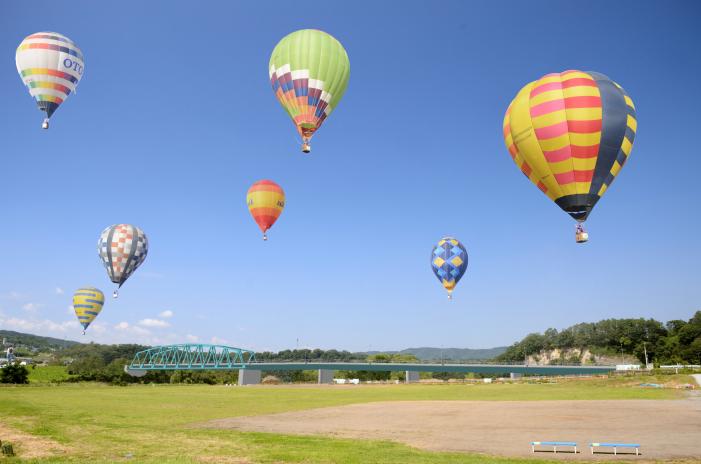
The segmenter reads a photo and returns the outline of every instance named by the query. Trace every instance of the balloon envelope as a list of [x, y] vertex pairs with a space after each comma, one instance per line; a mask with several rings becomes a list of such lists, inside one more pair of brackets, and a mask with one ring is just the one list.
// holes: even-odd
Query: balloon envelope
[[106, 269], [111, 281], [121, 286], [144, 261], [148, 252], [148, 239], [142, 230], [135, 226], [127, 224], [117, 224], [106, 228], [101, 234], [98, 243], [98, 253]]
[[464, 246], [456, 239], [452, 237], [443, 237], [432, 250], [431, 259], [432, 270], [440, 282], [450, 295], [466, 271], [468, 264], [468, 255]]
[[76, 315], [80, 323], [84, 329], [87, 329], [91, 322], [95, 319], [102, 309], [105, 300], [104, 295], [100, 290], [92, 287], [79, 288], [74, 294], [73, 299], [73, 307]]
[[269, 63], [269, 75], [271, 84], [277, 98], [292, 120], [306, 144], [339, 103], [348, 85], [350, 70], [350, 63], [345, 49], [334, 37], [322, 31], [306, 29], [294, 32], [283, 38], [273, 50]]
[[50, 118], [56, 110], [75, 90], [84, 72], [84, 62], [82, 53], [75, 43], [65, 36], [55, 32], [39, 32], [26, 37], [16, 50], [16, 67], [21, 78], [40, 109], [46, 113], [46, 117]]
[[276, 221], [284, 209], [285, 203], [285, 195], [283, 189], [277, 184], [271, 180], [261, 180], [256, 182], [249, 188], [246, 201], [250, 212], [261, 231], [265, 234]]
[[637, 127], [635, 108], [631, 99], [621, 87], [603, 74], [571, 70], [560, 73], [549, 74], [521, 89], [508, 108], [503, 123], [504, 140], [514, 162], [531, 181], [563, 210], [579, 222], [586, 220], [592, 209], [611, 184], [630, 154]]

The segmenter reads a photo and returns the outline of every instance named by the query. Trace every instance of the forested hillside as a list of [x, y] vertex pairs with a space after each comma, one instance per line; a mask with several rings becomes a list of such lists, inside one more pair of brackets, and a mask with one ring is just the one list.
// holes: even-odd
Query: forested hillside
[[506, 351], [507, 347], [499, 347], [484, 349], [454, 348], [418, 347], [420, 348], [408, 348], [397, 352], [400, 354], [408, 354], [416, 356], [417, 359], [430, 361], [434, 360], [457, 361], [484, 360], [493, 359]]
[[7, 344], [11, 344], [17, 347], [25, 348], [30, 351], [49, 351], [68, 347], [78, 345], [79, 342], [35, 335], [5, 330], [0, 330], [0, 340], [5, 339]]
[[645, 351], [649, 361], [658, 364], [671, 364], [675, 363], [692, 364], [701, 364], [701, 311], [697, 311], [689, 321], [675, 320], [664, 323], [651, 319], [609, 319], [591, 323], [580, 323], [559, 331], [551, 328], [542, 333], [533, 333], [508, 348], [497, 360], [504, 362], [522, 362], [527, 356], [536, 355], [547, 350], [586, 349], [595, 353], [615, 355], [621, 353], [634, 356], [641, 362], [645, 362]]

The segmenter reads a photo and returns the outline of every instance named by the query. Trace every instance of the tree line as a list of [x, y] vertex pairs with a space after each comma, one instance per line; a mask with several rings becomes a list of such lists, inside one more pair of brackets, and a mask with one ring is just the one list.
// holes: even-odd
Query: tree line
[[[658, 364], [701, 364], [701, 311], [697, 311], [688, 321], [674, 320], [664, 323], [651, 319], [609, 319], [591, 323], [580, 323], [560, 331], [552, 328], [542, 333], [533, 333], [511, 346], [495, 360], [499, 362], [522, 362], [526, 356], [537, 355], [545, 350], [578, 348], [605, 354], [614, 355], [622, 353], [637, 357], [643, 364], [646, 352], [649, 361]], [[238, 371], [151, 371], [143, 377], [137, 378], [124, 373], [124, 366], [130, 363], [136, 352], [150, 348], [138, 344], [106, 345], [90, 343], [65, 346], [59, 349], [55, 345], [51, 347], [49, 364], [66, 366], [70, 381], [97, 381], [115, 384], [144, 383], [202, 383], [215, 384], [236, 383]], [[306, 349], [256, 353], [256, 360], [260, 362], [288, 362], [292, 361], [323, 362], [418, 362], [417, 357], [411, 354], [391, 353], [371, 354], [336, 350]], [[295, 371], [264, 371], [263, 376], [272, 375], [284, 382], [307, 382], [316, 380], [316, 372], [307, 370]], [[402, 373], [363, 371], [340, 371], [337, 376], [347, 378], [357, 378], [361, 380], [391, 380], [402, 377]], [[0, 382], [23, 383], [26, 379], [26, 370], [19, 367], [3, 371]], [[438, 373], [433, 378], [452, 377]]]
[[672, 364], [701, 364], [701, 311], [697, 311], [688, 321], [674, 320], [665, 323], [652, 319], [608, 319], [592, 323], [580, 323], [559, 331], [551, 327], [542, 333], [533, 333], [511, 346], [501, 355], [496, 358], [499, 362], [522, 362], [527, 356], [536, 355], [544, 351], [555, 349], [588, 349], [599, 353], [613, 355], [621, 353], [634, 356], [643, 364], [646, 360], [657, 365]]

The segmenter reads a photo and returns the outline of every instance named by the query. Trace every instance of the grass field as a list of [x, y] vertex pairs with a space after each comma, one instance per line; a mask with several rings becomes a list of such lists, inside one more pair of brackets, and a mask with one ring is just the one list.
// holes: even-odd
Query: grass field
[[[40, 462], [162, 462], [359, 463], [461, 463], [484, 462], [484, 456], [449, 453], [424, 452], [390, 442], [350, 440], [317, 437], [303, 437], [194, 428], [193, 424], [217, 418], [251, 415], [378, 401], [415, 400], [478, 400], [635, 399], [672, 399], [681, 397], [682, 392], [669, 389], [645, 389], [634, 386], [642, 379], [623, 378], [569, 381], [553, 384], [405, 385], [232, 387], [189, 385], [138, 385], [126, 387], [114, 387], [97, 384], [32, 385], [20, 387], [0, 387], [0, 423], [23, 432], [55, 441], [64, 446], [64, 455], [44, 459]], [[490, 462], [517, 463], [539, 461], [499, 458], [490, 458]], [[665, 381], [688, 382], [688, 377], [665, 376]], [[656, 381], [645, 376], [644, 382]], [[18, 446], [20, 454], [25, 450]]]
[[70, 377], [65, 366], [38, 366], [40, 367], [29, 368], [29, 383], [36, 384], [65, 381]]

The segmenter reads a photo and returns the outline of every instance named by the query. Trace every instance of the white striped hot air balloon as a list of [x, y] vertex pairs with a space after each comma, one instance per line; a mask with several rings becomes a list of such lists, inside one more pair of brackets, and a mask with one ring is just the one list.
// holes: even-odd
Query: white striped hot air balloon
[[75, 43], [65, 36], [54, 32], [39, 32], [26, 37], [17, 48], [16, 55], [16, 66], [22, 80], [29, 90], [31, 95], [35, 100], [40, 110], [45, 112], [46, 116], [41, 126], [45, 129], [49, 128], [49, 119], [59, 106], [74, 92], [84, 72], [84, 61], [82, 52]]
[[118, 290], [131, 275], [144, 261], [148, 253], [148, 240], [144, 232], [138, 227], [128, 224], [115, 224], [103, 230], [98, 241], [98, 253], [111, 281], [119, 286], [113, 293], [114, 298], [118, 298]]

